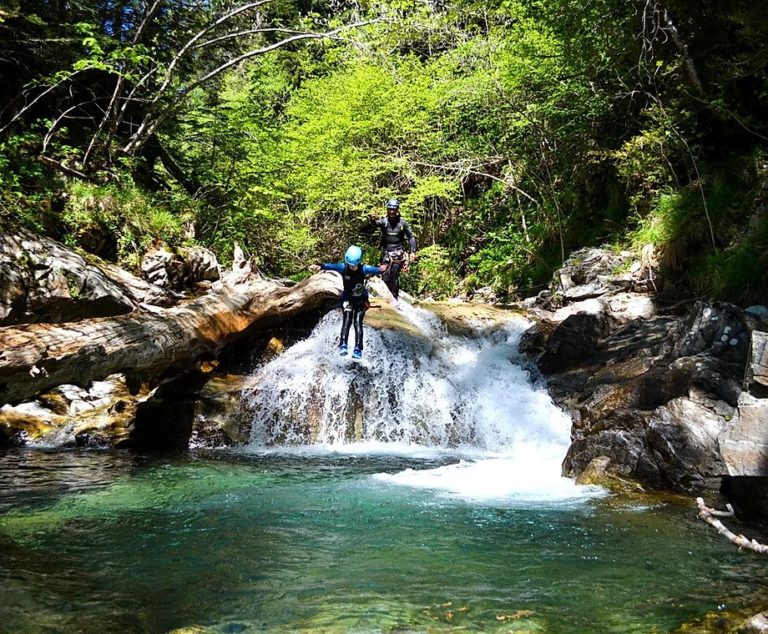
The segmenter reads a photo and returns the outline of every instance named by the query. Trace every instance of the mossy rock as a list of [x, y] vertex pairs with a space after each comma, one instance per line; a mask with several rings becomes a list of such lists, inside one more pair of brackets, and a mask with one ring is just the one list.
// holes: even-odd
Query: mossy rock
[[501, 306], [447, 301], [449, 302], [424, 302], [417, 305], [436, 314], [446, 326], [449, 332], [454, 335], [469, 336], [478, 336], [497, 329], [510, 322], [527, 322], [525, 315], [520, 309]]

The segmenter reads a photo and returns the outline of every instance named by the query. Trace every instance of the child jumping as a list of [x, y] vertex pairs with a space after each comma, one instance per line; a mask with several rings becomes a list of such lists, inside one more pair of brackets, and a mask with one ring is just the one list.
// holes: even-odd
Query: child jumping
[[359, 246], [353, 245], [346, 250], [343, 263], [326, 263], [309, 266], [310, 270], [329, 270], [338, 272], [342, 275], [343, 283], [343, 290], [340, 300], [343, 313], [343, 317], [339, 342], [339, 353], [342, 357], [348, 354], [348, 340], [350, 328], [354, 323], [355, 339], [355, 345], [352, 355], [353, 359], [361, 359], [363, 348], [363, 321], [366, 310], [370, 307], [369, 297], [365, 282], [367, 275], [380, 275], [383, 271], [378, 267], [361, 265], [363, 253]]

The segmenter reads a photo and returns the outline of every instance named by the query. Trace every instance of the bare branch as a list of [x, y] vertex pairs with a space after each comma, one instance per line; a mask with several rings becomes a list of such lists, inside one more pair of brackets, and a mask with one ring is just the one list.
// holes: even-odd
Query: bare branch
[[76, 71], [52, 85], [42, 92], [29, 103], [25, 106], [4, 126], [0, 130], [0, 135], [6, 130], [26, 112], [36, 104], [42, 98], [60, 86], [71, 80], [75, 76], [82, 71]]
[[754, 539], [750, 540], [741, 534], [737, 535], [724, 526], [716, 517], [733, 517], [733, 511], [730, 507], [728, 512], [717, 511], [708, 507], [704, 503], [703, 498], [699, 497], [695, 499], [699, 510], [698, 517], [715, 528], [717, 532], [724, 536], [741, 550], [745, 548], [754, 552], [762, 554], [768, 554], [768, 545], [761, 544]]
[[65, 174], [79, 178], [83, 180], [88, 180], [88, 178], [85, 174], [66, 165], [62, 161], [58, 161], [48, 156], [41, 155], [38, 159], [52, 166]]
[[52, 123], [49, 127], [43, 140], [41, 153], [45, 153], [48, 145], [52, 137], [54, 132], [61, 120], [66, 118], [69, 113], [89, 103], [93, 103], [94, 100], [87, 100], [74, 105], [62, 112]]
[[[120, 96], [125, 79], [123, 74], [118, 74], [116, 84], [109, 103], [98, 127], [91, 139], [82, 160], [82, 167], [85, 169], [90, 155], [98, 138], [106, 127], [116, 103]], [[163, 0], [155, 0], [151, 7], [147, 11], [137, 29], [132, 39], [133, 45], [138, 42], [144, 30], [159, 7]], [[116, 127], [112, 126], [113, 130]]]
[[[344, 30], [365, 26], [380, 21], [372, 20], [343, 26], [327, 32], [317, 33], [300, 33], [265, 47], [249, 51], [229, 60], [181, 89], [171, 103], [159, 113], [153, 116], [153, 107], [150, 108], [147, 116], [122, 150], [125, 154], [132, 154], [139, 150], [154, 133], [171, 111], [185, 100], [191, 91], [229, 69], [252, 57], [268, 53], [296, 41], [307, 39], [321, 39], [330, 38]], [[150, 106], [156, 106], [162, 96], [158, 91]]]
[[703, 96], [705, 92], [703, 85], [700, 79], [693, 59], [685, 42], [679, 33], [676, 26], [665, 8], [663, 14], [664, 20], [671, 34], [673, 40], [680, 54], [683, 58], [691, 82], [698, 93]]
[[445, 171], [476, 175], [488, 178], [504, 184], [508, 188], [520, 194], [538, 206], [540, 203], [528, 193], [511, 183], [506, 179], [500, 178], [491, 174], [474, 169], [461, 165], [446, 165], [434, 164], [421, 161], [410, 160], [409, 163], [413, 165], [417, 165]]
[[269, 27], [267, 28], [257, 28], [230, 33], [201, 43], [196, 45], [195, 48], [200, 48], [214, 44], [225, 40], [248, 35], [266, 33], [275, 33], [298, 34], [307, 33], [307, 32], [290, 29], [273, 27]]
[[274, 0], [261, 0], [246, 4], [236, 8], [223, 15], [191, 37], [175, 56], [167, 68], [165, 78], [162, 84], [159, 88], [153, 103], [157, 102], [162, 96], [167, 89], [171, 81], [175, 67], [189, 50], [203, 37], [212, 30], [219, 26], [233, 17], [245, 11], [259, 7], [273, 1]]

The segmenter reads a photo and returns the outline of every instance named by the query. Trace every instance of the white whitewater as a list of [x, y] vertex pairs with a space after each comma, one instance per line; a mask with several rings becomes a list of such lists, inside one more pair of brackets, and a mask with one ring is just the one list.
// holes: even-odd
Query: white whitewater
[[374, 478], [390, 485], [430, 489], [444, 495], [479, 501], [558, 502], [597, 495], [595, 487], [581, 487], [560, 476], [561, 463], [569, 444], [570, 419], [552, 403], [544, 388], [534, 386], [518, 352], [518, 341], [528, 324], [521, 319], [473, 337], [450, 335], [435, 314], [401, 303], [401, 312], [418, 329], [419, 335], [366, 327], [364, 359], [359, 362], [337, 355], [336, 342], [341, 321], [337, 310], [326, 315], [306, 340], [301, 341], [258, 370], [258, 388], [248, 395], [247, 402], [253, 416], [250, 450], [305, 453], [386, 454], [439, 459], [451, 463], [437, 468], [409, 469], [393, 474], [379, 474]]

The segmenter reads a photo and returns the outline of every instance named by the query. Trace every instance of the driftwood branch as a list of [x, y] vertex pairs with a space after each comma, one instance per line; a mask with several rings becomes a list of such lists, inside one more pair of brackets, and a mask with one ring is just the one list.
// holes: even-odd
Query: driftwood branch
[[324, 299], [338, 296], [342, 286], [338, 275], [321, 272], [289, 288], [264, 280], [251, 281], [240, 284], [223, 283], [217, 289], [194, 301], [167, 309], [148, 307], [125, 315], [58, 324], [42, 323], [0, 327], [0, 403], [17, 403], [62, 384], [88, 385], [93, 381], [115, 373], [152, 374], [171, 367], [185, 367], [200, 359], [215, 356], [223, 346], [236, 340], [251, 330], [318, 307]]
[[723, 535], [740, 549], [746, 549], [763, 554], [768, 554], [768, 545], [761, 544], [755, 540], [751, 540], [740, 534], [736, 534], [730, 531], [717, 517], [734, 517], [733, 509], [728, 504], [728, 511], [724, 512], [709, 508], [704, 503], [703, 498], [699, 497], [696, 500], [699, 510], [698, 517], [715, 528], [717, 532]]

